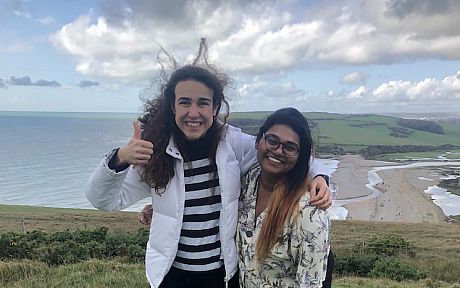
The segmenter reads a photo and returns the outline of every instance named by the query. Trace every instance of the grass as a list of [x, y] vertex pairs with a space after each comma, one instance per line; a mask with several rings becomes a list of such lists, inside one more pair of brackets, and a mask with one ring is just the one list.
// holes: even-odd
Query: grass
[[[451, 285], [460, 282], [460, 224], [446, 223], [441, 225], [354, 221], [333, 221], [332, 228], [331, 242], [334, 253], [339, 256], [350, 252], [353, 247], [376, 236], [389, 234], [398, 235], [413, 244], [417, 256], [404, 259], [410, 264], [427, 273], [429, 278], [418, 282], [407, 282], [401, 283], [383, 279], [375, 279], [348, 277], [336, 277], [334, 287], [460, 287]], [[57, 267], [49, 267], [27, 261], [8, 263], [0, 263], [0, 281], [9, 281], [7, 286], [0, 283], [0, 287], [146, 287], [143, 265], [126, 264], [113, 261], [104, 261], [92, 260], [77, 264]], [[38, 230], [49, 232], [87, 228], [93, 228], [102, 226], [109, 227], [111, 231], [135, 231], [144, 226], [138, 223], [136, 213], [130, 212], [106, 212], [91, 210], [47, 208], [24, 206], [14, 206], [0, 205], [0, 231], [22, 231], [22, 219], [24, 218], [26, 231]], [[110, 272], [115, 268], [116, 273]]]
[[[145, 276], [143, 264], [126, 264], [115, 261], [88, 260], [77, 264], [55, 267], [49, 267], [39, 262], [28, 261], [4, 263], [6, 262], [0, 262], [0, 287], [21, 288], [75, 287], [83, 288], [106, 287], [118, 288], [127, 287], [149, 287]], [[442, 282], [430, 279], [426, 279], [419, 281], [411, 281], [399, 282], [387, 279], [375, 279], [355, 277], [336, 277], [333, 281], [334, 288], [350, 288], [354, 287], [371, 288], [391, 287], [392, 288], [429, 288], [433, 287], [444, 288], [460, 288], [460, 284]]]
[[60, 287], [86, 287], [90, 288], [97, 287], [145, 287], [149, 287], [145, 274], [144, 264], [128, 264], [112, 261], [89, 260], [80, 263], [55, 267], [50, 267], [40, 262], [32, 261], [10, 262], [0, 262], [0, 287], [21, 288], [37, 288]]
[[352, 245], [362, 243], [376, 236], [389, 234], [401, 236], [412, 244], [416, 253], [416, 257], [408, 257], [404, 259], [417, 268], [428, 273], [429, 277], [437, 281], [443, 280], [453, 283], [460, 283], [460, 237], [460, 224], [447, 223], [439, 225], [425, 223], [421, 224], [384, 222], [348, 221], [334, 221], [332, 227], [332, 234], [331, 239], [333, 251], [338, 255], [345, 255], [351, 252]]
[[95, 210], [75, 209], [51, 208], [43, 207], [12, 205], [0, 205], [0, 231], [20, 231], [18, 232], [38, 230], [46, 232], [51, 232], [60, 231], [68, 229], [72, 230], [90, 228], [103, 226], [108, 227], [114, 231], [135, 231], [144, 226], [137, 221], [137, 214], [132, 212], [108, 212]]
[[392, 280], [386, 279], [375, 279], [356, 277], [341, 277], [333, 280], [333, 288], [353, 288], [357, 287], [364, 288], [380, 288], [384, 287], [389, 288], [435, 288], [433, 287], [442, 288], [460, 288], [460, 284], [448, 283], [440, 281], [430, 279], [426, 279], [418, 281], [410, 281], [400, 282]]

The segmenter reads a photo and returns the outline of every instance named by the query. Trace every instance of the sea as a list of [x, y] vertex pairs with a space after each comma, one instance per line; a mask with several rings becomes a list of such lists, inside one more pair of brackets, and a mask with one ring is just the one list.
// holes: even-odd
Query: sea
[[[76, 208], [93, 209], [85, 196], [86, 183], [91, 173], [105, 154], [112, 149], [127, 143], [133, 133], [132, 122], [139, 116], [135, 114], [113, 113], [70, 113], [48, 112], [0, 112], [0, 204], [41, 206], [65, 208]], [[148, 200], [129, 207], [127, 211], [139, 211]]]
[[[126, 113], [79, 113], [57, 112], [0, 112], [0, 204], [38, 206], [64, 208], [94, 209], [85, 197], [86, 183], [90, 175], [106, 153], [114, 148], [124, 145], [130, 138], [133, 132], [132, 123], [139, 115]], [[446, 215], [460, 215], [460, 197], [436, 186], [429, 186], [426, 192], [433, 195], [434, 202], [442, 208]], [[333, 219], [347, 219], [347, 210], [342, 206], [351, 201], [359, 201], [359, 198], [347, 201], [335, 200], [333, 206], [330, 210]], [[375, 172], [382, 169], [402, 168], [400, 165], [392, 167], [378, 167], [368, 172], [370, 195], [365, 197], [376, 197], [379, 192], [370, 187], [381, 181]], [[331, 159], [320, 159], [331, 175], [337, 168], [339, 161]], [[140, 211], [144, 205], [149, 203], [151, 199], [145, 199], [124, 210], [127, 211]], [[428, 161], [417, 165], [424, 166], [451, 165], [443, 161], [439, 161], [434, 164]], [[337, 187], [332, 183], [331, 188], [333, 192], [338, 191]], [[403, 168], [412, 168], [408, 166]]]

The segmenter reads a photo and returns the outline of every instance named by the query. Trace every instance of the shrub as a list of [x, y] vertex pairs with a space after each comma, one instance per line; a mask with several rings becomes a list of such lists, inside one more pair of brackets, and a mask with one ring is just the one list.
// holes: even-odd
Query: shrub
[[14, 258], [22, 259], [23, 257], [24, 252], [20, 244], [21, 244], [22, 235], [17, 233], [12, 232], [8, 232], [1, 235], [0, 236], [0, 259], [16, 259]]
[[388, 278], [399, 281], [405, 279], [420, 279], [426, 277], [426, 273], [420, 272], [396, 256], [403, 254], [411, 257], [415, 256], [415, 250], [412, 244], [408, 241], [399, 236], [391, 235], [379, 235], [365, 242], [357, 244], [351, 249], [352, 254], [344, 255], [336, 255], [335, 262], [335, 273], [343, 275], [351, 275], [365, 277], [371, 277]]
[[384, 278], [388, 278], [399, 281], [407, 279], [413, 280], [417, 280], [422, 279], [427, 277], [426, 273], [417, 271], [417, 270], [401, 260], [401, 259], [394, 257], [384, 257], [375, 262], [369, 276], [373, 277]]
[[439, 134], [444, 134], [444, 131], [442, 127], [438, 124], [432, 121], [415, 119], [408, 119], [398, 118], [397, 123], [399, 125], [409, 128], [422, 131]]
[[58, 265], [75, 263], [92, 258], [100, 259], [104, 259], [116, 257], [123, 257], [124, 261], [130, 263], [136, 263], [143, 261], [145, 253], [145, 246], [147, 242], [149, 231], [145, 229], [141, 229], [137, 232], [125, 232], [109, 233], [106, 227], [73, 231], [66, 230], [48, 234], [39, 231], [35, 231], [25, 234], [13, 233], [9, 232], [0, 234], [0, 260], [6, 260], [13, 259], [17, 260], [26, 259], [37, 260], [52, 265]]
[[367, 276], [373, 268], [374, 264], [378, 259], [378, 256], [374, 255], [365, 254], [361, 255], [357, 254], [348, 255], [344, 256], [336, 255], [335, 259], [334, 270], [335, 273], [342, 275]]
[[396, 256], [402, 254], [410, 256], [415, 256], [415, 251], [413, 245], [408, 241], [399, 236], [393, 235], [381, 235], [375, 237], [363, 246], [366, 253], [381, 255], [390, 256]]

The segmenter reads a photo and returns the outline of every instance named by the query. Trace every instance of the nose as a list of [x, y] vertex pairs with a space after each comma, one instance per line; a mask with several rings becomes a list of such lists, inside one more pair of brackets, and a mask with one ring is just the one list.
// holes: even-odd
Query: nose
[[278, 147], [274, 150], [271, 151], [275, 152], [280, 155], [284, 155], [283, 149], [283, 145], [281, 142]]
[[193, 118], [201, 116], [200, 115], [199, 110], [197, 106], [195, 105], [191, 105], [188, 110], [188, 116]]

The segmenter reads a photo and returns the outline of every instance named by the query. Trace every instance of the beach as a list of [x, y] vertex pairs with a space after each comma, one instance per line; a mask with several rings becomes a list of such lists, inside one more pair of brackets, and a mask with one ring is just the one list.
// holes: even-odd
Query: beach
[[358, 220], [415, 223], [445, 223], [447, 218], [440, 207], [433, 203], [429, 194], [425, 193], [428, 187], [438, 184], [439, 178], [433, 168], [423, 167], [380, 170], [376, 174], [383, 180], [375, 185], [369, 185], [368, 172], [376, 167], [394, 166], [395, 163], [367, 160], [358, 155], [345, 155], [338, 158], [339, 163], [338, 169], [332, 175], [333, 182], [337, 185], [337, 202], [342, 202], [344, 207], [348, 210], [348, 219]]

